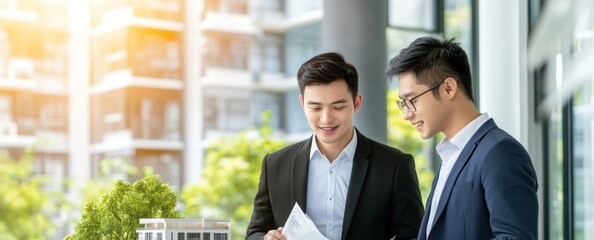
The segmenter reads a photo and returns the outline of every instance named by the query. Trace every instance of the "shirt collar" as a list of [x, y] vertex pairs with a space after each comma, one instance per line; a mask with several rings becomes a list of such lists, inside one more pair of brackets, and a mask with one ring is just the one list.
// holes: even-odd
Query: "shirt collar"
[[[353, 130], [353, 135], [351, 140], [343, 150], [339, 156], [343, 154], [346, 154], [349, 160], [349, 161], [353, 159], [358, 141], [356, 130]], [[310, 151], [309, 158], [311, 160], [313, 156], [316, 152], [322, 155], [317, 145], [315, 133], [314, 133], [312, 137], [312, 143]]]
[[486, 122], [490, 119], [489, 115], [486, 113], [482, 113], [481, 115], [472, 121], [468, 124], [455, 135], [451, 139], [447, 139], [445, 136], [442, 140], [438, 145], [437, 148], [438, 151], [447, 144], [451, 144], [459, 149], [463, 149], [464, 147], [469, 141], [479, 128]]

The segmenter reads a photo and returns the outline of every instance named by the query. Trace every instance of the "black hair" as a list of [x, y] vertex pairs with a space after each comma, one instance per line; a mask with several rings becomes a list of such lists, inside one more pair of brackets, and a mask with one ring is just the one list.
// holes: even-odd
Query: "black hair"
[[297, 74], [298, 84], [302, 96], [306, 86], [315, 85], [322, 85], [329, 84], [335, 81], [345, 81], [354, 100], [358, 92], [358, 74], [356, 68], [351, 64], [345, 61], [345, 58], [340, 53], [332, 52], [327, 52], [315, 56], [303, 63], [299, 69]]
[[[454, 78], [457, 82], [460, 89], [471, 101], [473, 101], [471, 81], [471, 73], [467, 55], [457, 42], [454, 39], [446, 40], [439, 38], [427, 36], [418, 38], [412, 42], [409, 46], [401, 50], [399, 54], [392, 58], [389, 63], [389, 67], [386, 72], [390, 79], [395, 76], [401, 76], [405, 74], [413, 74], [419, 83], [427, 85], [431, 87], [442, 82], [449, 77]], [[432, 94], [439, 99], [439, 92], [436, 88]]]

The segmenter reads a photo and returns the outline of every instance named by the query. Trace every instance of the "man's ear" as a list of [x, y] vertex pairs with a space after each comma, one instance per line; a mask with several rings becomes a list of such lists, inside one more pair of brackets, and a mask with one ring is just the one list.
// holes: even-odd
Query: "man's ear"
[[302, 108], [303, 110], [304, 108], [304, 100], [302, 95], [299, 95], [299, 101]]
[[357, 112], [361, 106], [362, 102], [362, 99], [363, 97], [361, 93], [357, 93], [356, 97], [355, 95], [354, 104], [354, 112]]
[[445, 90], [447, 98], [453, 98], [457, 93], [458, 89], [457, 82], [454, 78], [448, 77], [449, 78], [445, 79], [443, 85], [445, 85]]

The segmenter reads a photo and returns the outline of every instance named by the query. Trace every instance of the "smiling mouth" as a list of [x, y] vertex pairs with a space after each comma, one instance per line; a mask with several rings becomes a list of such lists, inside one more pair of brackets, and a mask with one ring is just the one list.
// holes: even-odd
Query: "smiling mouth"
[[423, 125], [424, 125], [424, 122], [420, 121], [412, 124], [418, 129]]
[[334, 127], [320, 127], [320, 129], [321, 129], [325, 132], [330, 132], [336, 129], [337, 129], [338, 126]]

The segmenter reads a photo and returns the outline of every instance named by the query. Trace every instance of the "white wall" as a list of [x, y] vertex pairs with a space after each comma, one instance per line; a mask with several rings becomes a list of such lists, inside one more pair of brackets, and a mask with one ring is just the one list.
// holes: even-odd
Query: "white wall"
[[479, 58], [480, 102], [479, 111], [488, 113], [495, 120], [498, 126], [510, 133], [527, 147], [528, 141], [528, 134], [526, 130], [528, 107], [528, 83], [526, 65], [527, 13], [527, 1], [507, 0], [495, 1], [483, 0], [479, 2]]

